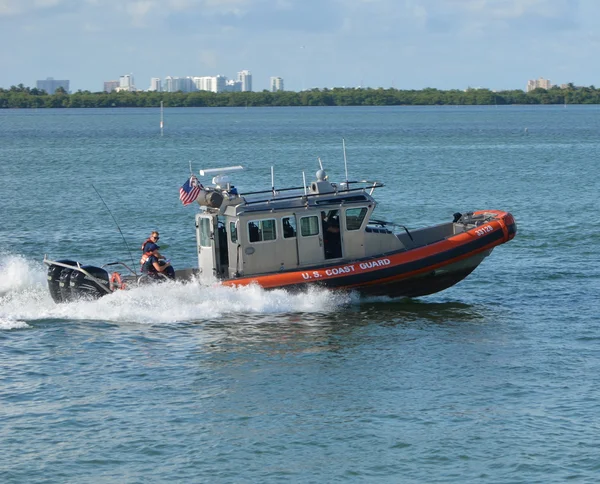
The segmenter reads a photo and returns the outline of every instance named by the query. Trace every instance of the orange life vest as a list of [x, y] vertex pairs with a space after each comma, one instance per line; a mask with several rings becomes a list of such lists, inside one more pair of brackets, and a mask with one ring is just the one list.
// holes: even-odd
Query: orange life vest
[[149, 238], [145, 241], [144, 241], [141, 247], [141, 250], [144, 251], [144, 249], [148, 243], [152, 243], [154, 244], [155, 242]]
[[145, 252], [140, 260], [140, 263], [143, 265], [149, 258], [151, 256], [153, 252]]

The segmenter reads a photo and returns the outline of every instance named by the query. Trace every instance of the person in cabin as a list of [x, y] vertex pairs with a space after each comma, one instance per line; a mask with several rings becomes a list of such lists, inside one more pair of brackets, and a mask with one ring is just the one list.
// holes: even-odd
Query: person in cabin
[[160, 260], [159, 253], [156, 245], [154, 243], [154, 247], [148, 245], [149, 249], [144, 255], [144, 262], [141, 269], [142, 273], [147, 275], [152, 278], [157, 279], [161, 279], [163, 275], [171, 279], [175, 279], [175, 272], [169, 261]]
[[323, 211], [321, 213], [324, 245], [325, 259], [338, 258], [342, 256], [341, 239], [339, 220], [337, 210], [333, 211], [330, 211], [329, 214]]
[[284, 237], [287, 238], [296, 237], [296, 232], [293, 226], [291, 225], [289, 217], [283, 219], [283, 229]]

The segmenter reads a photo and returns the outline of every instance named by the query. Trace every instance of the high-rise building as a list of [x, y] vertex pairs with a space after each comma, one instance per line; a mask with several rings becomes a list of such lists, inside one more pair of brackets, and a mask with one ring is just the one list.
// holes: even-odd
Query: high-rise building
[[215, 79], [216, 89], [214, 92], [218, 92], [217, 93], [225, 91], [227, 80], [228, 80], [226, 76], [218, 75], [213, 79]]
[[38, 90], [43, 90], [50, 94], [54, 94], [58, 88], [63, 88], [68, 94], [69, 90], [70, 80], [56, 80], [49, 76], [46, 80], [40, 80], [36, 81], [36, 86]]
[[271, 77], [270, 80], [270, 88], [271, 92], [283, 91], [284, 89], [284, 82], [282, 78], [280, 77]]
[[241, 92], [242, 90], [242, 83], [241, 81], [231, 80], [227, 80], [224, 89], [224, 91], [229, 92]]
[[193, 79], [197, 90], [202, 91], [209, 91], [216, 92], [216, 85], [215, 78], [211, 76], [204, 76], [200, 77], [194, 77]]
[[194, 77], [193, 80], [197, 90], [204, 91], [209, 91], [217, 93], [225, 91], [226, 89], [227, 77], [220, 75], [212, 76]]
[[535, 80], [528, 80], [527, 85], [526, 92], [529, 92], [537, 88], [540, 88], [548, 90], [552, 87], [551, 81], [547, 79], [540, 77], [539, 79]]
[[128, 74], [126, 75], [120, 76], [119, 83], [119, 90], [124, 91], [134, 91], [136, 90], [134, 82], [134, 79], [132, 74]]
[[163, 87], [163, 91], [168, 92], [192, 92], [197, 90], [197, 88], [193, 77], [184, 77], [186, 78], [167, 76], [164, 81]]
[[110, 80], [112, 81], [105, 81], [104, 83], [104, 87], [103, 91], [107, 93], [109, 93], [118, 88], [120, 84], [119, 81], [115, 80]]
[[173, 80], [174, 78], [170, 76], [166, 76], [163, 83], [163, 91], [168, 92], [174, 92], [173, 89]]
[[252, 91], [252, 76], [249, 70], [244, 70], [237, 73], [237, 81], [241, 83], [241, 91], [244, 92], [248, 91]]
[[162, 91], [161, 79], [159, 78], [153, 77], [155, 78], [151, 78], [150, 85], [148, 91]]

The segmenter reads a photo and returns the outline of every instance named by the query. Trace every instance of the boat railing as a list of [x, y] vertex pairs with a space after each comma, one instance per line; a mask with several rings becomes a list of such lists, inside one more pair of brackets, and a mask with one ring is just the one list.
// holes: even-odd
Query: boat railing
[[137, 272], [124, 263], [119, 261], [114, 261], [116, 262], [111, 262], [103, 265], [102, 267], [103, 269], [110, 266], [121, 266], [125, 268], [133, 275], [137, 277]]
[[243, 193], [243, 196], [266, 194], [271, 193], [274, 197], [251, 201], [246, 201], [245, 205], [248, 205], [296, 199], [300, 198], [308, 201], [309, 199], [313, 198], [333, 195], [338, 196], [342, 194], [362, 192], [369, 190], [371, 195], [375, 188], [379, 188], [384, 186], [384, 184], [380, 182], [362, 181], [350, 181], [348, 182], [344, 182], [348, 187], [352, 184], [356, 184], [360, 183], [368, 185], [356, 188], [347, 188], [339, 190], [337, 184], [331, 184], [335, 189], [335, 191], [331, 193], [306, 193], [283, 197], [277, 196], [278, 193], [286, 191], [299, 190], [305, 190], [304, 186], [271, 190], [267, 190]]

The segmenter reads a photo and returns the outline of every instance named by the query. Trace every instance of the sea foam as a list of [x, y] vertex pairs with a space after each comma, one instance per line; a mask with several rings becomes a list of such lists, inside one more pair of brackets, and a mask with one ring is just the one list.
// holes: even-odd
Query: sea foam
[[144, 324], [169, 324], [182, 322], [214, 320], [223, 316], [239, 314], [328, 313], [353, 302], [354, 297], [345, 293], [335, 293], [324, 289], [314, 288], [302, 293], [292, 293], [283, 289], [266, 291], [258, 286], [228, 287], [217, 284], [207, 284], [197, 281], [185, 283], [177, 282], [141, 287], [114, 293], [96, 300], [82, 300], [58, 304], [53, 301], [48, 291], [46, 279], [46, 270], [42, 263], [29, 260], [19, 255], [4, 254], [0, 267], [0, 329], [10, 329], [26, 327], [28, 322], [49, 319], [74, 320], [96, 320], [116, 322], [130, 322]]

